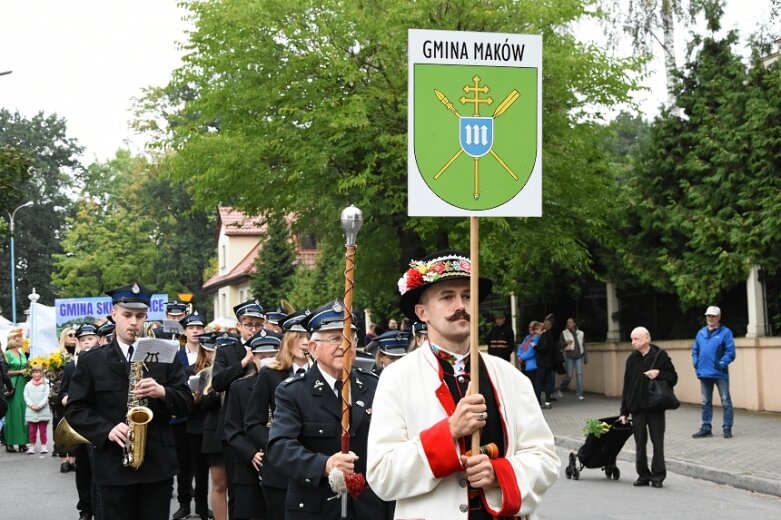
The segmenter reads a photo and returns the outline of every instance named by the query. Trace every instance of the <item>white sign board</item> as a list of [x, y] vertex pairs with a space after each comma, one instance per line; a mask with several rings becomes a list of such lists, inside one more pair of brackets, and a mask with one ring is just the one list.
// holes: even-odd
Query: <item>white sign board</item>
[[409, 30], [408, 153], [408, 215], [413, 216], [511, 216], [540, 217], [542, 212], [542, 36], [534, 35], [423, 30]]

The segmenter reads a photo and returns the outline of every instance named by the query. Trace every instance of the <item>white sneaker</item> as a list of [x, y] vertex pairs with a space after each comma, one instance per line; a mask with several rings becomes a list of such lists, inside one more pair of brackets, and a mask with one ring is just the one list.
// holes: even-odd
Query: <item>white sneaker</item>
[[41, 448], [40, 454], [47, 454], [48, 452], [47, 448], [45, 446]]
[[582, 400], [580, 401], [584, 400], [584, 396], [580, 395], [582, 396], [578, 396], [578, 400]]
[[25, 452], [28, 454], [35, 454], [35, 451], [33, 447], [28, 447], [27, 451]]

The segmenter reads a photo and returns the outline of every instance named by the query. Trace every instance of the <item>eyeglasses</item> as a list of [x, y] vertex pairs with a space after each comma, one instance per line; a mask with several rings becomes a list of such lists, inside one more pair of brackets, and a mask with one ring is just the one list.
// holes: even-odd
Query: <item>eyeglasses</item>
[[69, 333], [65, 336], [70, 337], [75, 337], [75, 333]]
[[[342, 336], [332, 336], [327, 338], [313, 339], [313, 341], [319, 342], [323, 342], [327, 343], [332, 346], [338, 346], [342, 344], [343, 338]], [[357, 341], [357, 337], [353, 337], [351, 342], [355, 343]]]
[[259, 329], [263, 327], [263, 323], [262, 322], [258, 323], [244, 322], [246, 323], [241, 323], [242, 326], [248, 329], [255, 330]]

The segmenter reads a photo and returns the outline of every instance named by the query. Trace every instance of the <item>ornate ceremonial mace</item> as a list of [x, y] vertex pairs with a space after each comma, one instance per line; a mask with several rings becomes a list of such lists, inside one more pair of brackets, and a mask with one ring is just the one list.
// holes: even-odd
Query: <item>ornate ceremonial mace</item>
[[[352, 299], [354, 282], [353, 278], [355, 266], [356, 238], [363, 222], [361, 211], [352, 204], [342, 211], [340, 220], [345, 233], [346, 240], [345, 249], [345, 271], [344, 318], [342, 346], [344, 352], [343, 357], [342, 383], [341, 394], [342, 403], [341, 422], [342, 431], [341, 442], [341, 453], [348, 453], [350, 449], [350, 378], [353, 359], [352, 344]], [[347, 520], [347, 490], [355, 497], [362, 491], [365, 484], [363, 475], [354, 473], [349, 475], [344, 475], [346, 489], [342, 490], [341, 518]]]

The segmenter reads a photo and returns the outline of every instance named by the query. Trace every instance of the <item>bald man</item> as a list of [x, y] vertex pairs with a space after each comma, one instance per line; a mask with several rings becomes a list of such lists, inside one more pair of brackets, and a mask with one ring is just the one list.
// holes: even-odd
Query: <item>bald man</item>
[[[650, 409], [648, 405], [648, 382], [654, 379], [667, 380], [672, 388], [677, 383], [678, 377], [672, 362], [667, 352], [652, 343], [649, 331], [644, 327], [636, 327], [631, 334], [632, 345], [634, 350], [627, 359], [625, 372], [620, 415], [619, 420], [625, 425], [630, 415], [633, 423], [633, 431], [636, 444], [636, 470], [639, 478], [632, 485], [637, 486], [646, 486], [650, 484], [655, 488], [662, 488], [666, 473], [664, 454], [665, 410]], [[650, 471], [648, 467], [646, 448], [649, 435], [653, 448], [653, 457]]]

